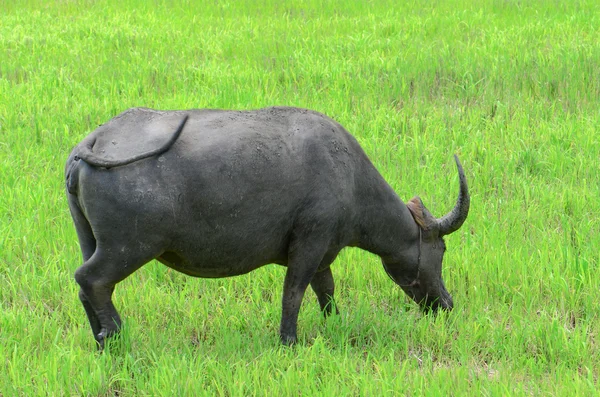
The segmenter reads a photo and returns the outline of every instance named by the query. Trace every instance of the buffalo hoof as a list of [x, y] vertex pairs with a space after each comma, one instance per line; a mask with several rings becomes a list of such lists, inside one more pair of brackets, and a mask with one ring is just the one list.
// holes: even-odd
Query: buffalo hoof
[[114, 330], [110, 330], [110, 331], [105, 328], [102, 328], [100, 333], [98, 333], [95, 337], [96, 343], [97, 341], [98, 349], [99, 351], [103, 351], [105, 346], [105, 341], [110, 338], [114, 338], [119, 335], [119, 329]]
[[97, 335], [96, 335], [95, 339], [97, 343], [97, 345], [98, 351], [102, 352], [104, 349], [105, 343], [105, 339], [106, 339], [103, 333], [104, 332], [102, 332]]
[[296, 344], [297, 342], [297, 337], [294, 335], [280, 335], [281, 343], [285, 346], [292, 346]]

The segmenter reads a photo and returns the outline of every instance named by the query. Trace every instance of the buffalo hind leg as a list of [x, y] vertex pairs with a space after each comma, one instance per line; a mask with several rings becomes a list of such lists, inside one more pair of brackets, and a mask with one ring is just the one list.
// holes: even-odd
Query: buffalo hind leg
[[335, 314], [340, 314], [334, 300], [334, 282], [332, 272], [330, 267], [316, 272], [311, 281], [310, 284], [317, 297], [321, 310], [326, 318], [332, 313], [332, 310], [335, 306]]
[[[92, 331], [94, 335], [98, 335], [101, 331], [100, 322], [83, 289], [80, 287], [79, 294], [79, 298], [83, 306], [88, 318]], [[80, 245], [82, 252], [84, 263], [88, 261], [92, 257], [94, 253], [96, 248], [96, 244], [95, 239], [85, 239], [80, 236]]]
[[[116, 284], [131, 274], [154, 257], [150, 256], [132, 255], [115, 256], [105, 254], [103, 250], [99, 248], [75, 273], [75, 278], [80, 286], [80, 297], [89, 319], [91, 327], [100, 350], [104, 348], [105, 340], [119, 332], [122, 323], [119, 315], [111, 299]], [[128, 250], [114, 249], [110, 252], [127, 252]]]
[[82, 288], [80, 288], [79, 293], [79, 298], [83, 306], [89, 321], [94, 336], [98, 335], [101, 331], [100, 321], [97, 316]]
[[[96, 250], [97, 243], [92, 231], [91, 227], [78, 205], [76, 197], [72, 194], [68, 194], [68, 200], [70, 209], [75, 226], [84, 263], [92, 257]], [[80, 287], [79, 298], [87, 315], [93, 334], [97, 336], [101, 329], [99, 320], [83, 290]]]

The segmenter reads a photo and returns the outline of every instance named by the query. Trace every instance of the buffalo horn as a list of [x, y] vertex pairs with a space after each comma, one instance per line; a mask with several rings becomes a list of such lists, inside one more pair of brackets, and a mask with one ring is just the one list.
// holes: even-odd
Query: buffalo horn
[[447, 214], [437, 220], [440, 236], [450, 234], [459, 229], [466, 219], [469, 211], [470, 203], [470, 198], [466, 178], [461, 164], [456, 153], [454, 156], [458, 171], [460, 185], [460, 189], [457, 201], [455, 207]]

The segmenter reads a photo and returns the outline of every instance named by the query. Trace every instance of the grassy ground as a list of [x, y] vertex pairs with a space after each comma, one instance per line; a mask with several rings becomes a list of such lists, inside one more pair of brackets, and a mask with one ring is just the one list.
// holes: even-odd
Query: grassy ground
[[[594, 0], [561, 2], [537, 1], [359, 2], [327, 1], [195, 2], [141, 1], [0, 1], [0, 396], [68, 395], [118, 396], [171, 395], [483, 395], [590, 395], [597, 392], [600, 363], [600, 309], [597, 297], [600, 285], [600, 179], [598, 170], [600, 154], [600, 10]], [[451, 154], [460, 154], [472, 190], [472, 210], [464, 227], [449, 237], [443, 277], [456, 302], [454, 312], [434, 318], [425, 317], [388, 279], [376, 257], [355, 249], [344, 250], [333, 267], [341, 316], [323, 322], [313, 292], [308, 290], [299, 319], [300, 344], [292, 349], [280, 347], [277, 336], [284, 268], [268, 266], [242, 277], [217, 280], [191, 279], [152, 262], [119, 285], [113, 298], [126, 323], [123, 338], [98, 355], [71, 275], [82, 261], [64, 195], [63, 166], [70, 149], [92, 129], [128, 107], [185, 108], [254, 108], [276, 104], [314, 108], [335, 118], [357, 137], [377, 167], [405, 201], [419, 193], [433, 214], [442, 215], [452, 207], [459, 186]]]

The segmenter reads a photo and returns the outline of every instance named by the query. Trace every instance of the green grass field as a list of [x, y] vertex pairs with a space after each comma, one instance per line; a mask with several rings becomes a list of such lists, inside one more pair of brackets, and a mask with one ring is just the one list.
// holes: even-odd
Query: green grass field
[[[173, 6], [170, 1], [0, 0], [0, 396], [83, 395], [87, 396], [414, 395], [598, 395], [600, 364], [600, 133], [600, 9], [595, 0], [567, 1], [456, 0], [443, 2], [351, 1], [182, 1]], [[206, 107], [248, 109], [274, 105], [309, 107], [333, 117], [356, 136], [376, 166], [405, 202], [418, 193], [435, 216], [444, 215], [455, 203], [459, 183], [451, 155], [459, 153], [473, 194], [470, 215], [462, 229], [448, 237], [443, 276], [455, 302], [455, 311], [434, 318], [424, 315], [387, 277], [377, 257], [357, 249], [345, 249], [332, 266], [341, 315], [323, 321], [313, 292], [308, 289], [299, 317], [299, 344], [293, 348], [280, 347], [278, 336], [284, 268], [272, 265], [238, 278], [212, 280], [188, 278], [153, 261], [118, 286], [113, 299], [125, 322], [122, 337], [98, 355], [72, 275], [82, 260], [64, 193], [64, 164], [71, 148], [95, 127], [131, 106], [177, 109]]]

